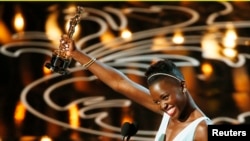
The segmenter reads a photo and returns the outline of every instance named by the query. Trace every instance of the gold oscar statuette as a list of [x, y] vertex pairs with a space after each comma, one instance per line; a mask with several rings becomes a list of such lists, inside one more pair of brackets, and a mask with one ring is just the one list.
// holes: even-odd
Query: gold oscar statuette
[[[61, 73], [59, 74], [65, 75], [69, 73], [70, 72], [66, 69], [69, 67], [71, 61], [71, 57], [67, 56], [66, 53], [65, 46], [64, 44], [60, 42], [59, 49], [54, 50], [52, 54], [52, 59], [51, 57], [50, 63], [46, 63], [45, 66], [46, 67], [49, 69], [54, 72]], [[83, 13], [84, 9], [82, 7], [78, 6], [76, 10], [76, 13], [74, 17], [70, 19], [70, 23], [67, 35], [70, 37], [68, 38], [72, 38], [73, 34], [74, 34], [76, 25], [80, 22], [81, 18], [81, 14]]]

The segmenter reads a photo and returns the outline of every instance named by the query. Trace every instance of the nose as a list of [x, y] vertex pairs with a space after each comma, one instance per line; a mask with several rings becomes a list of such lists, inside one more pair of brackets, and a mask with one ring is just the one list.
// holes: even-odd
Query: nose
[[161, 110], [162, 108], [163, 110], [167, 108], [168, 104], [163, 100], [161, 100], [160, 103]]

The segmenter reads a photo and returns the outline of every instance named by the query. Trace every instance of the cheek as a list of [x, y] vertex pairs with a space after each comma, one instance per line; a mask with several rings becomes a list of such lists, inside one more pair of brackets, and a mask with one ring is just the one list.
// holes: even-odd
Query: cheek
[[177, 90], [176, 90], [175, 94], [176, 93], [174, 97], [173, 96], [173, 101], [177, 104], [179, 104], [177, 105], [183, 104], [184, 100], [185, 102], [185, 98], [183, 94], [183, 93]]
[[179, 93], [178, 95], [177, 93], [175, 100], [177, 101], [175, 101], [178, 106], [180, 107], [184, 107], [184, 106], [186, 103], [186, 97], [182, 94], [184, 93]]

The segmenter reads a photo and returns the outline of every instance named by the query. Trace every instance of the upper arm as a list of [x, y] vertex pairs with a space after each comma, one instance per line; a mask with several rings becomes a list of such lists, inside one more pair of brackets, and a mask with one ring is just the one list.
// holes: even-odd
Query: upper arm
[[118, 86], [117, 87], [118, 90], [117, 91], [121, 93], [130, 99], [147, 108], [152, 111], [157, 113], [161, 113], [159, 106], [154, 103], [151, 97], [149, 90], [145, 87], [127, 78], [123, 79], [125, 80], [120, 81]]
[[94, 74], [102, 81], [114, 90], [122, 94], [130, 99], [147, 108], [155, 112], [159, 113], [160, 111], [158, 105], [154, 104], [151, 97], [148, 89], [140, 84], [135, 82], [128, 78], [125, 74], [118, 70], [103, 63], [96, 61], [96, 63], [92, 64], [89, 68], [90, 71]]
[[[149, 93], [149, 90], [144, 87], [141, 85], [131, 80], [124, 74], [120, 71], [106, 64], [99, 61], [95, 61], [95, 63], [92, 63], [89, 67], [88, 65], [88, 70], [90, 71], [103, 82], [111, 88], [116, 91], [126, 96], [134, 101], [155, 112], [159, 113], [160, 111], [158, 105], [154, 104]], [[73, 58], [77, 61], [82, 64], [88, 63], [90, 59], [92, 58], [85, 53], [75, 50], [70, 53], [72, 58]]]

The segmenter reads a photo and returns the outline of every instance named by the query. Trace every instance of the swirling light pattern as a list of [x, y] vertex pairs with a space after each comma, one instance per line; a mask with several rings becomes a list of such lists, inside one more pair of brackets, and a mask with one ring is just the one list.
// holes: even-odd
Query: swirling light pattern
[[[225, 9], [212, 13], [207, 17], [206, 25], [196, 26], [191, 26], [197, 22], [201, 15], [193, 9], [187, 7], [163, 5], [154, 5], [148, 8], [143, 8], [129, 7], [122, 9], [111, 7], [105, 7], [102, 9], [97, 9], [89, 7], [84, 7], [89, 14], [81, 20], [83, 21], [90, 21], [98, 25], [95, 33], [82, 37], [76, 42], [79, 50], [87, 53], [93, 57], [97, 58], [101, 61], [119, 69], [124, 73], [143, 77], [145, 70], [152, 61], [152, 60], [164, 58], [176, 60], [176, 65], [180, 67], [199, 67], [201, 63], [199, 59], [190, 55], [171, 53], [177, 51], [187, 51], [200, 53], [203, 59], [215, 59], [223, 62], [230, 67], [240, 67], [244, 65], [247, 59], [250, 59], [250, 54], [241, 52], [237, 54], [236, 61], [221, 55], [213, 56], [207, 55], [207, 47], [201, 47], [201, 40], [205, 38], [202, 32], [210, 30], [211, 28], [222, 29], [226, 29], [225, 24], [229, 21], [221, 22], [216, 22], [217, 18], [223, 15], [229, 14], [234, 10], [229, 2], [219, 2]], [[121, 138], [120, 132], [120, 128], [105, 122], [104, 119], [109, 116], [106, 111], [89, 114], [90, 111], [102, 108], [127, 107], [131, 105], [131, 101], [126, 99], [107, 100], [102, 96], [93, 96], [85, 97], [72, 101], [64, 106], [59, 105], [53, 101], [52, 93], [61, 87], [77, 82], [88, 82], [96, 80], [96, 76], [80, 76], [61, 80], [51, 85], [44, 90], [43, 95], [43, 99], [47, 106], [57, 111], [68, 111], [73, 105], [82, 104], [82, 108], [79, 111], [79, 116], [83, 119], [93, 119], [97, 125], [104, 129], [107, 129], [113, 132], [109, 132], [83, 127], [75, 127], [67, 123], [53, 118], [32, 107], [27, 98], [31, 93], [32, 89], [50, 80], [54, 80], [62, 76], [58, 74], [52, 74], [43, 77], [31, 83], [25, 87], [21, 93], [21, 100], [27, 108], [27, 110], [39, 118], [63, 127], [70, 128], [86, 133], [113, 138]], [[132, 14], [138, 15], [138, 18], [145, 19], [151, 17], [147, 17], [142, 13], [153, 13], [155, 14], [170, 11], [174, 11], [188, 15], [189, 19], [169, 25], [169, 21], [161, 21], [163, 26], [149, 29], [132, 33], [131, 38], [125, 39], [121, 37], [117, 37], [110, 41], [106, 42], [98, 42], [87, 47], [85, 43], [101, 36], [108, 30], [117, 31], [121, 31], [129, 26], [127, 15]], [[13, 35], [13, 40], [18, 39], [18, 42], [9, 43], [1, 46], [1, 53], [7, 56], [18, 58], [21, 54], [28, 53], [36, 53], [43, 54], [47, 56], [51, 56], [51, 50], [55, 48], [54, 44], [50, 42], [51, 37], [43, 32], [31, 31]], [[132, 139], [135, 141], [148, 141], [153, 140], [156, 131], [140, 130]], [[244, 122], [244, 116], [250, 116], [248, 112], [239, 115], [238, 119], [234, 119], [225, 117], [219, 117], [212, 120], [216, 123], [223, 121], [228, 121], [232, 123]], [[170, 41], [176, 30], [180, 28], [183, 35], [184, 43], [180, 45]], [[242, 21], [238, 22], [230, 21], [231, 24], [235, 29], [246, 28], [250, 28], [250, 21]], [[242, 37], [238, 36], [237, 41], [237, 45], [245, 46], [246, 41], [250, 40], [248, 37]], [[84, 69], [76, 63], [69, 71], [73, 73]], [[166, 42], [155, 43], [153, 39], [162, 34], [162, 39]], [[212, 36], [208, 36], [209, 43], [215, 42], [214, 45], [218, 45], [218, 40], [214, 40]], [[66, 20], [72, 13], [66, 10], [64, 10]], [[223, 34], [216, 34], [216, 39], [223, 39]], [[114, 21], [114, 15], [118, 21]], [[193, 33], [187, 35], [184, 33]], [[40, 41], [32, 41], [38, 39]], [[203, 43], [206, 44], [205, 40]], [[165, 53], [170, 52], [171, 54]]]

